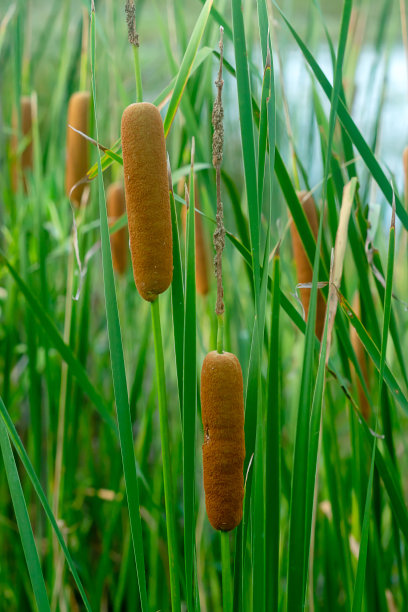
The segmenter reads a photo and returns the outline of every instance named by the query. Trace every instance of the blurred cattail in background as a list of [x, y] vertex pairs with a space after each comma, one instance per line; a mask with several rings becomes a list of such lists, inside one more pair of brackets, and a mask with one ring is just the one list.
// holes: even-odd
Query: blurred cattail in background
[[68, 109], [66, 150], [67, 154], [66, 161], [66, 192], [76, 206], [80, 206], [86, 183], [81, 183], [70, 193], [72, 188], [82, 179], [84, 179], [89, 168], [89, 145], [87, 140], [80, 134], [73, 130], [70, 126], [83, 133], [88, 135], [89, 131], [89, 114], [90, 96], [89, 92], [83, 91], [73, 93], [69, 101]]
[[[196, 278], [196, 285], [197, 293], [203, 296], [207, 295], [209, 291], [209, 270], [208, 257], [201, 215], [196, 212], [195, 215], [195, 236], [196, 258], [195, 264]], [[184, 235], [185, 235], [186, 229], [187, 208], [182, 205], [181, 212], [181, 217]], [[199, 203], [198, 190], [196, 187], [195, 194], [195, 207], [198, 211], [200, 208]], [[182, 188], [184, 191], [184, 181], [182, 181]], [[178, 185], [178, 191], [180, 186]]]
[[[365, 382], [368, 388], [369, 380], [366, 357], [364, 348], [360, 340], [354, 327], [351, 327], [350, 339]], [[355, 375], [359, 400], [359, 408], [366, 422], [368, 422], [370, 417], [371, 412], [370, 405], [365, 394], [359, 378]], [[360, 304], [359, 293], [357, 292], [354, 297], [352, 306], [355, 313], [358, 318], [361, 319], [361, 308]]]
[[[295, 224], [291, 222], [291, 233], [298, 284], [312, 283], [313, 271]], [[297, 192], [297, 194], [311, 228], [313, 234], [316, 239], [318, 232], [318, 221], [315, 202], [313, 196], [304, 191]], [[317, 304], [315, 330], [316, 336], [321, 340], [324, 326], [326, 304], [320, 291], [317, 292]], [[311, 288], [299, 288], [300, 298], [304, 309], [306, 321], [308, 316], [311, 292]]]
[[[128, 258], [128, 233], [126, 227], [122, 227], [110, 236], [113, 268], [119, 275], [123, 275], [126, 271]], [[126, 212], [126, 208], [124, 188], [120, 182], [116, 182], [109, 185], [106, 198], [107, 202], [107, 210], [110, 227]]]
[[151, 103], [133, 103], [125, 109], [122, 116], [121, 129], [123, 161], [131, 256], [135, 283], [139, 293], [143, 299], [151, 302], [171, 285], [173, 270], [172, 235], [166, 149], [163, 125], [159, 110]]
[[[32, 101], [30, 96], [22, 96], [20, 101], [21, 111], [21, 137], [28, 140], [21, 153], [20, 166], [22, 172], [24, 191], [27, 192], [27, 184], [26, 171], [33, 168], [32, 126], [33, 108]], [[15, 194], [18, 188], [18, 162], [17, 158], [19, 146], [18, 137], [18, 121], [16, 108], [14, 110], [12, 120], [13, 134], [11, 142], [11, 147], [13, 156], [12, 167], [12, 187]]]

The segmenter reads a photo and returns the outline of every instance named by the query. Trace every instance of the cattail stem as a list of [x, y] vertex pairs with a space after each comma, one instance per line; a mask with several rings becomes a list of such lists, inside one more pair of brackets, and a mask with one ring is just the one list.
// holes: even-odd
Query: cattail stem
[[136, 91], [136, 102], [143, 102], [143, 93], [141, 73], [139, 54], [139, 46], [133, 46], [134, 64], [135, 69]]
[[139, 38], [136, 29], [136, 23], [135, 14], [136, 12], [134, 0], [127, 0], [125, 8], [126, 17], [128, 32], [128, 39], [133, 48], [136, 88], [136, 102], [143, 102], [143, 95], [141, 73], [139, 57]]
[[217, 350], [218, 354], [223, 352], [223, 347], [224, 325], [224, 316], [222, 313], [221, 315], [217, 315]]
[[223, 603], [223, 612], [232, 612], [232, 589], [230, 557], [230, 551], [229, 532], [220, 532], [221, 544], [222, 568], [222, 581]]
[[166, 520], [168, 547], [172, 611], [180, 610], [180, 602], [176, 534], [175, 508], [173, 494], [169, 437], [168, 416], [166, 392], [164, 362], [159, 304], [159, 296], [155, 301], [151, 303], [151, 307], [155, 353], [157, 385], [158, 391], [159, 415], [162, 450], [163, 475], [165, 499]]

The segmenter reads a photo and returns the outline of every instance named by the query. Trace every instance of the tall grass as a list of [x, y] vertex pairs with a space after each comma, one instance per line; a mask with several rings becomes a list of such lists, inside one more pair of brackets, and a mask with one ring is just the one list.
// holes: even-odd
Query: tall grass
[[[111, 0], [82, 9], [78, 3], [52, 4], [45, 19], [41, 7], [23, 0], [0, 15], [0, 165], [0, 450], [5, 469], [0, 472], [0, 609], [9, 610], [265, 610], [404, 610], [408, 607], [407, 558], [408, 526], [405, 429], [408, 415], [406, 275], [408, 215], [404, 193], [401, 127], [395, 127], [393, 150], [387, 150], [382, 137], [387, 105], [395, 96], [395, 83], [388, 75], [389, 59], [407, 35], [390, 0], [335, 3], [285, 3], [244, 1], [135, 3], [139, 48], [128, 43], [124, 7]], [[211, 116], [220, 57], [218, 47], [220, 25], [224, 30], [223, 93], [225, 141], [221, 174], [226, 244], [223, 259], [224, 302], [223, 348], [237, 355], [244, 374], [245, 446], [243, 522], [229, 534], [217, 535], [206, 517], [202, 479], [200, 378], [203, 356], [217, 347], [216, 279], [205, 296], [195, 292], [195, 219], [198, 214], [208, 243], [215, 226], [217, 198], [211, 148]], [[151, 308], [137, 294], [130, 266], [124, 275], [114, 275], [109, 236], [127, 225], [126, 213], [108, 226], [104, 187], [123, 177], [119, 120], [126, 105], [143, 100], [155, 103], [162, 115], [173, 188], [170, 193], [173, 244], [173, 282]], [[66, 117], [70, 94], [81, 89], [92, 94], [90, 164], [84, 183], [89, 195], [87, 207], [72, 207], [65, 191]], [[297, 287], [289, 224], [293, 222], [314, 273], [307, 286]], [[319, 229], [316, 240], [296, 192], [311, 192], [318, 207]], [[328, 305], [321, 342], [314, 333], [318, 293]], [[29, 95], [33, 109], [31, 133], [23, 134], [20, 99]], [[374, 43], [368, 90], [358, 89], [367, 46]], [[306, 321], [298, 290], [311, 292]], [[33, 164], [23, 168], [22, 153], [32, 146]], [[290, 60], [295, 57], [304, 64], [298, 82]], [[181, 209], [190, 203], [185, 233], [182, 229]], [[367, 121], [358, 119], [356, 100], [362, 101]], [[176, 194], [180, 177], [186, 180], [186, 194]], [[367, 369], [362, 363], [355, 339], [364, 347]], [[193, 215], [196, 192], [201, 207]]]

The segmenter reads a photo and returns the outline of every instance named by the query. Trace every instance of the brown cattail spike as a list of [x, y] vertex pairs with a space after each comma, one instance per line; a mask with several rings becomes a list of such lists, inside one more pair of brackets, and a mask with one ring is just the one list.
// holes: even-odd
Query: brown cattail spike
[[[128, 235], [126, 227], [123, 227], [110, 236], [113, 268], [119, 275], [123, 275], [126, 271], [128, 258]], [[107, 192], [107, 209], [109, 221], [109, 225], [112, 226], [126, 211], [125, 194], [121, 182], [117, 182], [109, 185]]]
[[[312, 283], [313, 271], [295, 224], [291, 222], [291, 233], [298, 283], [301, 284]], [[306, 192], [302, 191], [297, 193], [300, 202], [310, 225], [313, 234], [316, 239], [318, 232], [318, 221], [315, 203], [313, 197]], [[323, 334], [326, 305], [323, 297], [320, 291], [318, 291], [315, 330], [316, 336], [321, 340]], [[308, 316], [311, 292], [311, 288], [299, 288], [299, 292], [305, 314], [306, 321]]]
[[[197, 211], [195, 214], [195, 235], [196, 257], [195, 267], [196, 275], [196, 285], [197, 293], [203, 296], [207, 295], [209, 291], [209, 282], [208, 261], [207, 252], [201, 216]], [[181, 211], [181, 217], [184, 233], [185, 235], [186, 229], [187, 207], [182, 206]], [[197, 188], [195, 191], [195, 208], [199, 210], [199, 201]]]
[[149, 103], [135, 103], [126, 108], [122, 116], [121, 131], [127, 213], [128, 218], [130, 246], [133, 270], [136, 286], [142, 298], [151, 302], [171, 284], [173, 271], [171, 218], [165, 141], [162, 119], [157, 108]]
[[[368, 388], [369, 381], [366, 357], [364, 348], [360, 340], [354, 327], [352, 327], [350, 337], [353, 349], [355, 353], [365, 382]], [[371, 411], [370, 405], [365, 394], [359, 378], [356, 376], [360, 410], [366, 422], [369, 422]], [[352, 307], [357, 317], [361, 319], [361, 312], [359, 294], [357, 293], [354, 298]]]
[[243, 382], [241, 367], [236, 356], [231, 353], [212, 351], [204, 359], [201, 375], [201, 407], [204, 432], [203, 455], [203, 467], [205, 498], [207, 514], [211, 524], [216, 530], [229, 531], [238, 526], [242, 519], [242, 507], [244, 495], [244, 485], [243, 468], [245, 456], [244, 417]]
[[81, 179], [85, 179], [89, 166], [89, 148], [88, 141], [80, 134], [69, 127], [88, 135], [89, 129], [89, 116], [90, 96], [89, 92], [81, 91], [73, 94], [70, 99], [68, 107], [67, 136], [66, 183], [66, 192], [72, 201], [76, 206], [80, 206], [86, 182], [82, 183], [73, 188]]
[[[32, 126], [32, 102], [30, 96], [23, 96], [20, 101], [21, 111], [21, 134], [24, 139], [29, 140], [21, 154], [21, 158], [20, 165], [23, 176], [23, 181], [24, 191], [27, 192], [27, 181], [26, 174], [27, 170], [32, 170], [33, 166]], [[11, 145], [14, 158], [12, 168], [12, 187], [15, 194], [18, 188], [18, 164], [16, 159], [18, 148], [18, 125], [17, 112], [14, 110], [12, 119], [13, 135]]]

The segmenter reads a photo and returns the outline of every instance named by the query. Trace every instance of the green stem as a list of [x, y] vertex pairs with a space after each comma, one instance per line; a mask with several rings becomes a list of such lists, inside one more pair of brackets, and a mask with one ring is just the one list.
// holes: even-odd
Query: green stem
[[223, 353], [223, 346], [224, 324], [224, 316], [222, 313], [221, 315], [217, 315], [217, 352], [219, 353]]
[[232, 588], [230, 558], [230, 551], [229, 532], [220, 532], [221, 542], [222, 570], [222, 580], [223, 602], [223, 612], [232, 612]]
[[142, 82], [140, 65], [139, 56], [139, 47], [133, 44], [134, 65], [135, 69], [136, 89], [136, 102], [143, 102], [143, 95]]
[[169, 560], [170, 580], [172, 611], [175, 612], [180, 609], [180, 601], [176, 538], [175, 510], [173, 495], [168, 420], [165, 379], [164, 363], [159, 304], [158, 297], [151, 305], [156, 367], [158, 393], [159, 411], [160, 430], [162, 446], [163, 479], [164, 483], [166, 518]]

